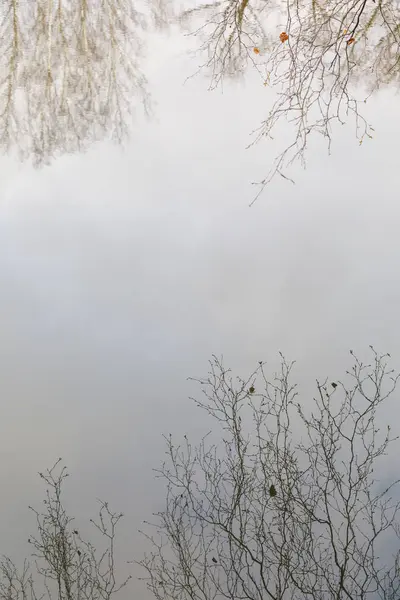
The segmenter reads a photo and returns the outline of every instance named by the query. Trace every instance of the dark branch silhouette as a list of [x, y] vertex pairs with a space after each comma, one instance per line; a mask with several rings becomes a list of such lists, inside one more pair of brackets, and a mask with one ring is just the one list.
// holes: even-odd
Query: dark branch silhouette
[[[345, 380], [332, 389], [327, 382], [317, 384], [316, 397], [310, 406], [302, 406], [292, 379], [293, 364], [282, 358], [281, 371], [270, 381], [262, 364], [247, 380], [233, 381], [221, 361], [214, 357], [208, 379], [199, 381], [204, 393], [203, 399], [194, 401], [215, 420], [222, 437], [221, 444], [211, 444], [207, 435], [197, 447], [186, 438], [182, 446], [167, 438], [167, 460], [157, 472], [167, 486], [166, 508], [154, 516], [154, 522], [144, 534], [153, 548], [139, 563], [145, 569], [147, 586], [157, 600], [269, 599], [274, 600], [395, 600], [400, 597], [399, 500], [398, 482], [385, 467], [384, 459], [396, 438], [381, 424], [381, 417], [388, 418], [385, 408], [387, 399], [394, 390], [399, 376], [388, 367], [388, 355], [379, 355], [372, 349], [372, 365], [365, 365], [353, 355], [354, 363]], [[249, 384], [257, 378], [257, 396], [248, 394]], [[210, 555], [218, 557], [218, 564], [210, 564]]]

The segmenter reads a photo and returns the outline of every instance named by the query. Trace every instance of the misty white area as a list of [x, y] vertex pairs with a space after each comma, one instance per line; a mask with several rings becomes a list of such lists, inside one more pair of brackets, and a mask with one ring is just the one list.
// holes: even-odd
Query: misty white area
[[[27, 505], [40, 505], [44, 489], [36, 474], [62, 457], [71, 474], [67, 492], [69, 506], [83, 528], [96, 508], [96, 498], [103, 498], [126, 515], [120, 538], [120, 560], [140, 559], [143, 545], [137, 533], [142, 521], [163, 506], [163, 497], [152, 471], [164, 458], [163, 434], [202, 436], [211, 424], [187, 397], [201, 392], [187, 377], [206, 375], [211, 354], [222, 355], [235, 374], [247, 376], [260, 360], [270, 361], [272, 370], [278, 363], [278, 350], [297, 362], [295, 374], [304, 403], [310, 402], [316, 377], [338, 379], [351, 364], [350, 349], [368, 360], [368, 344], [392, 355], [393, 368], [400, 369], [399, 190], [399, 141], [398, 97], [386, 93], [365, 106], [377, 135], [359, 147], [352, 124], [336, 131], [330, 158], [321, 139], [310, 144], [306, 171], [296, 165], [291, 172], [297, 185], [276, 178], [252, 208], [248, 208], [256, 190], [250, 183], [262, 179], [289, 131], [246, 150], [252, 132], [268, 112], [272, 93], [255, 77], [223, 86], [225, 91], [208, 92], [204, 76], [184, 82], [196, 69], [197, 61], [185, 54], [189, 40], [156, 36], [148, 47], [148, 75], [155, 104], [155, 117], [148, 122], [138, 112], [130, 143], [124, 152], [110, 143], [98, 144], [84, 155], [66, 156], [38, 171], [4, 156], [1, 160], [0, 215], [0, 403], [1, 552], [20, 562], [30, 553], [26, 540], [36, 525]], [[399, 410], [394, 398], [388, 419], [395, 425]], [[145, 597], [141, 584], [133, 581], [130, 588]]]

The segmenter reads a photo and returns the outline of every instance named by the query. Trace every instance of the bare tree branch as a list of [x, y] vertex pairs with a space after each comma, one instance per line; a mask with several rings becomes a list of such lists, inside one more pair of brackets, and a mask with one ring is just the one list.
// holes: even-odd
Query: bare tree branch
[[[39, 475], [48, 486], [44, 503], [46, 511], [42, 512], [30, 507], [36, 517], [38, 536], [31, 536], [28, 540], [33, 549], [33, 558], [40, 581], [35, 580], [31, 572], [29, 562], [25, 562], [21, 574], [10, 558], [5, 558], [0, 564], [0, 600], [41, 600], [46, 596], [51, 600], [109, 600], [128, 583], [130, 577], [117, 584], [115, 573], [115, 546], [116, 528], [123, 515], [111, 512], [107, 503], [101, 502], [97, 521], [91, 521], [106, 543], [104, 549], [99, 551], [92, 543], [84, 540], [73, 525], [74, 519], [68, 516], [62, 501], [63, 484], [68, 474], [65, 467], [60, 468], [60, 458], [51, 469]], [[45, 591], [40, 596], [36, 593], [38, 586]]]
[[378, 424], [379, 417], [400, 376], [388, 368], [387, 355], [379, 355], [372, 348], [373, 362], [367, 366], [355, 357], [353, 367], [347, 374], [347, 382], [317, 382], [317, 394], [310, 410], [306, 410], [298, 400], [296, 386], [291, 383], [293, 364], [282, 358], [281, 369], [271, 382], [267, 377], [263, 364], [246, 380], [233, 381], [221, 361], [214, 357], [208, 379], [199, 381], [205, 398], [194, 402], [220, 424], [223, 446], [209, 442], [209, 435], [195, 448], [186, 437], [183, 444], [176, 446], [170, 437], [166, 438], [168, 459], [157, 472], [167, 486], [166, 506], [144, 533], [154, 549], [139, 562], [148, 574], [143, 578], [156, 600], [221, 600], [285, 600], [370, 599], [395, 600], [400, 594], [399, 508], [398, 480], [381, 481], [374, 476], [377, 469], [383, 474], [382, 461], [394, 440], [389, 425], [384, 431]]
[[278, 123], [286, 120], [291, 124], [293, 135], [291, 143], [279, 154], [266, 177], [257, 184], [260, 189], [253, 203], [276, 174], [292, 181], [283, 171], [299, 159], [304, 167], [308, 140], [310, 134], [319, 133], [327, 140], [329, 152], [332, 144], [332, 126], [335, 122], [343, 124], [351, 117], [356, 122], [356, 134], [360, 144], [367, 138], [371, 138], [373, 129], [363, 116], [360, 107], [373, 93], [391, 86], [397, 90], [400, 83], [400, 6], [395, 0], [336, 0], [303, 2], [299, 0], [218, 0], [180, 12], [179, 20], [200, 42], [197, 52], [207, 57], [200, 69], [209, 72], [211, 89], [221, 84], [224, 78], [242, 75], [250, 65], [260, 74], [260, 83], [276, 90], [276, 99], [266, 118], [255, 132], [253, 144], [266, 137], [271, 139]]
[[128, 122], [137, 99], [148, 112], [150, 108], [146, 79], [139, 67], [143, 44], [142, 33], [149, 23], [149, 14], [141, 11], [128, 0], [4, 0], [0, 13], [0, 36], [2, 47], [0, 62], [0, 146], [5, 153], [17, 148], [21, 160], [32, 159], [35, 166], [47, 165], [56, 156], [65, 152], [85, 151], [91, 144], [109, 137], [122, 145], [129, 135]]

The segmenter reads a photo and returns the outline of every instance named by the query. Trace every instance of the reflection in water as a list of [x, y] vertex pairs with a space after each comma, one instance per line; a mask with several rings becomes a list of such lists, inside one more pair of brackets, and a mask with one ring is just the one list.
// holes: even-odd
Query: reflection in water
[[122, 144], [130, 131], [126, 119], [132, 115], [133, 103], [139, 99], [148, 110], [148, 100], [145, 77], [141, 74], [138, 63], [141, 52], [140, 34], [146, 24], [146, 16], [135, 11], [132, 0], [0, 0], [0, 37], [2, 46], [0, 60], [0, 145], [3, 152], [17, 150], [21, 160], [31, 159], [36, 167], [49, 163], [52, 158], [65, 152], [85, 151], [91, 143], [108, 137]]

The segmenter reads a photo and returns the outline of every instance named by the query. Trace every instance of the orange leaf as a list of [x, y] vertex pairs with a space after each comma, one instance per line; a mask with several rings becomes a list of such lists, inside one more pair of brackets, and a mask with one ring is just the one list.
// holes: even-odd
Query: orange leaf
[[279, 37], [280, 37], [280, 41], [283, 43], [288, 40], [288, 36], [286, 32], [282, 32]]
[[256, 46], [253, 50], [254, 53], [258, 55], [260, 52], [260, 51]]
[[355, 38], [354, 37], [350, 38], [347, 42], [347, 45], [350, 45], [355, 42]]

